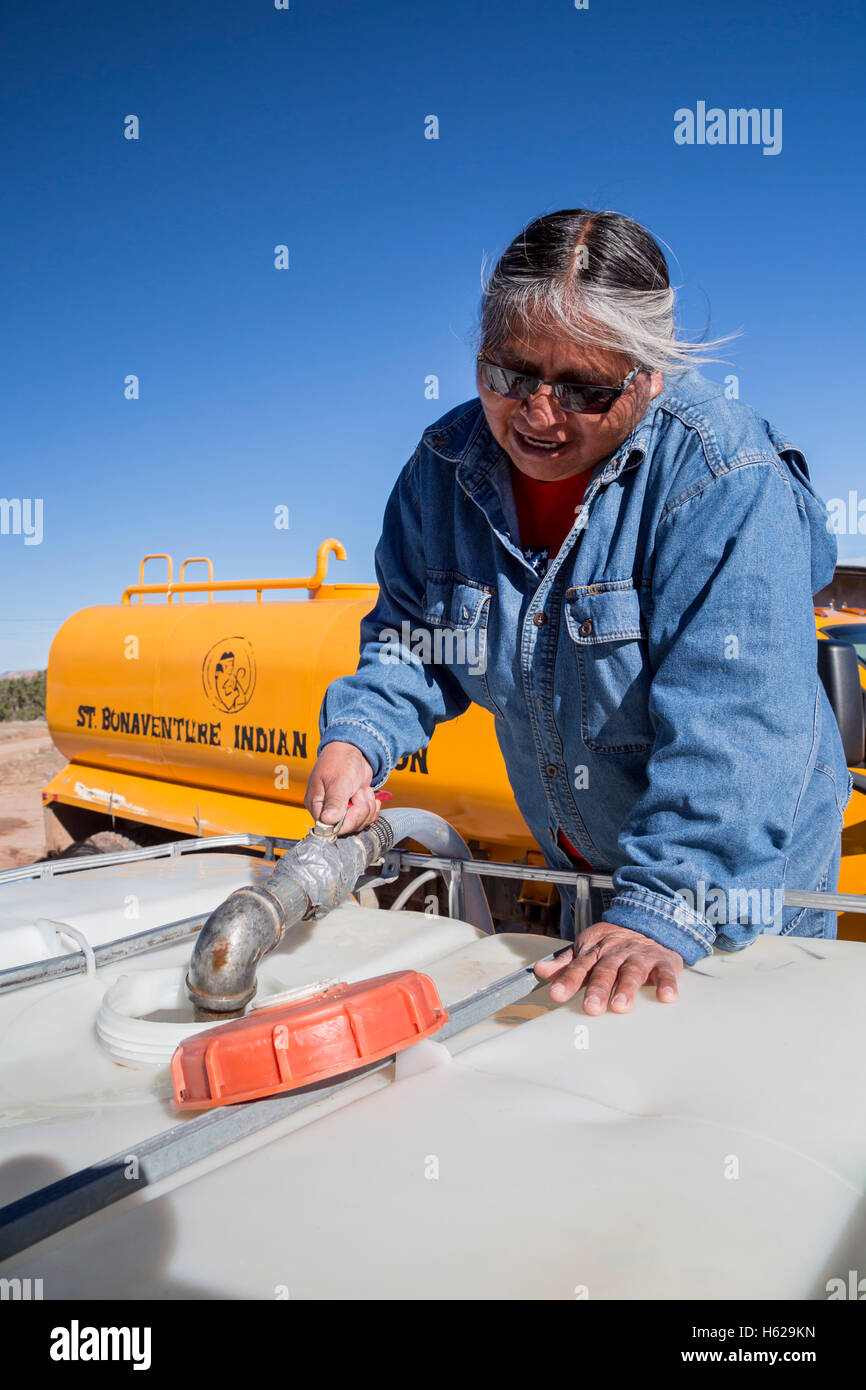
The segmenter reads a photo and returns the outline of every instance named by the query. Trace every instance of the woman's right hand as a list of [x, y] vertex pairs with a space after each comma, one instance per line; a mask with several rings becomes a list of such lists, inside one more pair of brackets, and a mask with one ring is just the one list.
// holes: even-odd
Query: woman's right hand
[[315, 764], [308, 782], [304, 800], [305, 807], [315, 819], [327, 824], [337, 824], [346, 813], [340, 831], [341, 835], [357, 832], [375, 821], [379, 813], [379, 804], [372, 790], [373, 769], [359, 749], [350, 743], [334, 741], [325, 746]]

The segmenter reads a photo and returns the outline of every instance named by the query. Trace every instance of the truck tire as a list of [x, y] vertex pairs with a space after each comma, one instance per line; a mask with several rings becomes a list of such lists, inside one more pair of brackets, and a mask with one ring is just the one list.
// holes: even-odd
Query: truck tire
[[105, 830], [96, 832], [81, 841], [77, 841], [71, 845], [57, 857], [68, 858], [83, 857], [127, 851], [141, 848], [141, 845], [129, 837], [118, 832]]

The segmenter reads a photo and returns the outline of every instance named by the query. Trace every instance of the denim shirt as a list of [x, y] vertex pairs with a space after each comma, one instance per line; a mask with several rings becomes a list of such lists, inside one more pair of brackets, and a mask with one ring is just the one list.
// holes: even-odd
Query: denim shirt
[[[556, 838], [560, 828], [596, 871], [613, 875], [615, 893], [602, 918], [647, 935], [693, 964], [714, 947], [739, 950], [762, 932], [785, 933], [796, 925], [797, 909], [780, 907], [785, 888], [814, 889], [827, 875], [852, 787], [836, 722], [817, 674], [813, 595], [832, 578], [837, 548], [802, 452], [757, 413], [693, 370], [671, 377], [616, 453], [595, 467], [574, 526], [542, 577], [521, 551], [508, 457], [491, 435], [477, 397], [453, 409], [426, 430], [390, 495], [376, 557], [379, 599], [362, 624], [358, 671], [331, 684], [322, 703], [320, 748], [335, 739], [355, 744], [374, 768], [373, 788], [381, 786], [401, 757], [427, 744], [437, 723], [460, 715], [473, 701], [491, 712], [517, 804], [551, 868], [573, 867]], [[561, 890], [569, 914], [574, 891]]]

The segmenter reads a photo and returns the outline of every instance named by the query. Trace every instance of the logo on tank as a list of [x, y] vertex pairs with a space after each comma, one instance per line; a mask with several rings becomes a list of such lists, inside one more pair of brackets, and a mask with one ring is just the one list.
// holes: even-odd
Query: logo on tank
[[202, 667], [202, 681], [205, 694], [214, 708], [229, 713], [235, 713], [245, 708], [251, 699], [254, 691], [256, 679], [256, 664], [252, 646], [244, 637], [232, 636], [220, 640], [212, 646], [205, 657]]

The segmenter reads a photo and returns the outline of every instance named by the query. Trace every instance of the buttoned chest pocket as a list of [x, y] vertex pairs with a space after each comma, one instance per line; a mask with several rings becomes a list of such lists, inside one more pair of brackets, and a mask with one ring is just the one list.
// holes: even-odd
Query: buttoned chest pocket
[[425, 592], [425, 620], [429, 630], [428, 658], [432, 665], [446, 667], [457, 676], [469, 698], [495, 713], [499, 711], [490, 694], [487, 682], [488, 626], [492, 594], [490, 586], [458, 574], [445, 571], [428, 571]]
[[616, 753], [649, 751], [655, 738], [649, 712], [649, 699], [652, 677], [646, 632], [637, 592], [630, 582], [615, 581], [568, 589], [565, 600], [565, 618], [577, 668], [581, 704], [582, 738], [593, 751]]

